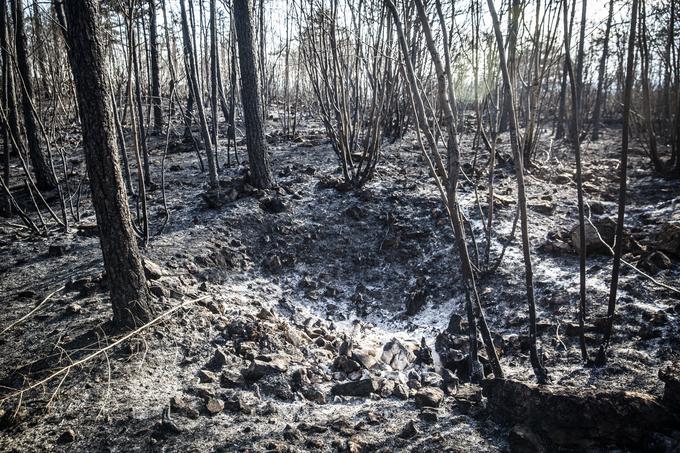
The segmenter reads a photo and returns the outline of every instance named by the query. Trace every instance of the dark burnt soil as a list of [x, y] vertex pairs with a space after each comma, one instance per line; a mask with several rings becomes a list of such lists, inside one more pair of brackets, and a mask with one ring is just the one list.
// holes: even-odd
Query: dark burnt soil
[[[170, 221], [161, 235], [153, 236], [144, 254], [162, 270], [150, 283], [162, 311], [188, 303], [145, 333], [31, 391], [4, 400], [0, 412], [0, 451], [130, 451], [506, 451], [509, 427], [492, 421], [478, 387], [461, 382], [466, 351], [465, 323], [450, 315], [465, 316], [458, 260], [436, 190], [412, 138], [386, 146], [376, 178], [360, 191], [346, 191], [338, 182], [339, 167], [319, 124], [310, 121], [297, 142], [270, 135], [272, 158], [280, 189], [260, 192], [245, 184], [243, 167], [223, 168], [221, 196], [208, 196], [195, 154], [174, 139], [164, 166]], [[661, 395], [658, 370], [678, 357], [679, 296], [628, 268], [623, 269], [610, 360], [604, 368], [583, 365], [577, 340], [578, 260], [570, 234], [577, 221], [574, 165], [568, 145], [545, 138], [527, 178], [541, 352], [552, 382], [570, 387], [631, 390]], [[104, 325], [111, 315], [90, 202], [83, 204], [81, 223], [66, 233], [39, 239], [6, 222], [0, 229], [0, 295], [0, 377], [6, 385], [27, 386], [112, 341]], [[655, 176], [641, 150], [632, 150], [625, 259], [668, 284], [677, 286], [680, 266], [662, 231], [680, 220], [678, 183]], [[516, 232], [496, 273], [478, 279], [483, 305], [508, 377], [528, 383], [534, 380], [528, 359], [527, 318], [523, 265]], [[601, 141], [584, 145], [586, 193], [590, 217], [606, 239], [607, 219], [615, 219], [620, 130], [609, 130]], [[512, 230], [517, 194], [507, 142], [500, 144], [491, 261], [495, 263]], [[593, 356], [600, 341], [612, 262], [605, 250], [588, 258], [588, 303], [587, 344]], [[462, 202], [482, 256], [484, 237], [474, 186], [486, 211], [486, 171], [468, 171], [471, 181], [462, 185]], [[160, 189], [150, 193], [152, 234], [164, 220]], [[159, 169], [164, 145], [163, 137], [151, 137], [152, 167]], [[60, 290], [26, 320], [4, 331], [61, 286]], [[50, 355], [49, 370], [26, 366]], [[73, 345], [87, 333], [86, 349], [74, 350]], [[465, 137], [466, 160], [473, 161], [469, 137]], [[82, 175], [85, 167], [75, 159], [74, 173]]]

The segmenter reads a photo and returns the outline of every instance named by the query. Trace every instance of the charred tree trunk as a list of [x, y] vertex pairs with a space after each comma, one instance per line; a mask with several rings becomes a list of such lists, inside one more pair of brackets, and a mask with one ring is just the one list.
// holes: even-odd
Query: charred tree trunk
[[585, 31], [587, 12], [587, 0], [582, 0], [581, 20], [580, 22], [578, 51], [575, 78], [576, 76], [577, 99], [575, 100], [577, 103], [577, 111], [580, 115], [582, 112], [583, 95], [584, 91], [583, 74], [585, 54], [584, 49]]
[[114, 324], [122, 328], [133, 328], [149, 321], [152, 315], [152, 308], [141, 257], [131, 225], [131, 218], [126, 198], [116, 146], [115, 126], [103, 61], [102, 34], [98, 26], [98, 1], [94, 0], [64, 1], [70, 58], [79, 103], [85, 156], [99, 230], [101, 247], [110, 290]]
[[609, 50], [609, 38], [611, 29], [613, 14], [614, 0], [610, 0], [608, 16], [605, 31], [602, 54], [600, 60], [598, 74], [598, 81], [595, 106], [594, 105], [592, 140], [598, 140], [599, 138], [601, 113], [604, 95], [603, 91], [604, 89], [606, 74], [606, 66]]
[[163, 118], [161, 98], [160, 80], [159, 57], [157, 31], [156, 0], [149, 0], [148, 4], [150, 21], [149, 32], [150, 63], [151, 69], [150, 73], [151, 79], [151, 91], [153, 107], [154, 123], [154, 129], [157, 133], [161, 132], [163, 125]]
[[29, 157], [35, 174], [37, 187], [42, 190], [51, 190], [57, 187], [57, 183], [46, 158], [41, 151], [37, 125], [32, 101], [33, 95], [33, 89], [27, 53], [27, 41], [24, 27], [23, 0], [12, 0], [17, 64], [20, 78], [18, 82], [21, 88], [24, 124], [28, 145]]
[[237, 35], [241, 78], [241, 92], [246, 132], [247, 147], [249, 158], [252, 184], [259, 188], [273, 188], [276, 184], [272, 171], [264, 134], [260, 90], [256, 65], [250, 4], [248, 0], [233, 0], [235, 26]]
[[236, 144], [236, 92], [238, 88], [237, 77], [237, 71], [238, 63], [236, 46], [235, 29], [233, 22], [233, 7], [232, 10], [232, 19], [230, 29], [230, 57], [231, 65], [229, 83], [230, 87], [229, 104], [229, 123], [227, 131], [229, 140], [233, 146], [234, 157], [237, 163], [240, 164]]
[[[580, 286], [578, 315], [580, 348], [583, 361], [589, 361], [584, 330], [586, 311], [586, 268], [587, 260], [584, 202], [582, 178], [582, 168], [579, 113], [580, 95], [577, 77], [574, 73], [570, 52], [570, 41], [566, 38], [564, 42], [565, 52], [565, 62], [570, 81], [571, 97], [572, 103], [571, 107], [572, 113], [570, 129], [572, 134], [571, 138], [575, 156], [576, 168], [577, 197], [579, 226], [579, 276]], [[567, 17], [568, 13], [568, 7], [565, 1], [563, 18], [565, 34], [568, 27]]]
[[219, 165], [217, 152], [218, 146], [218, 128], [217, 107], [219, 94], [218, 93], [218, 56], [216, 14], [216, 0], [210, 0], [210, 72], [211, 94], [210, 104], [211, 108], [211, 137], [214, 148], [216, 167], [219, 170]]
[[[520, 13], [522, 6], [520, 0], [511, 0], [509, 7], [509, 16], [507, 46], [508, 58], [507, 63], [510, 75], [510, 83], [514, 85], [515, 79], [515, 62], [517, 38], [519, 25]], [[504, 132], [508, 130], [509, 117], [511, 108], [514, 108], [511, 102], [509, 86], [505, 86], [503, 92], [503, 108], [502, 115], [499, 127], [499, 132]]]
[[[161, 6], [164, 22], [164, 33], [170, 79], [169, 93], [175, 93], [176, 78], [174, 58], [171, 48], [172, 46], [169, 29], [167, 11], [165, 0], [161, 0]], [[169, 117], [168, 121], [171, 121], [174, 114], [174, 97], [170, 96], [169, 102], [170, 106], [169, 111]]]
[[[216, 188], [219, 184], [213, 149], [213, 145], [209, 131], [207, 121], [200, 96], [201, 92], [198, 81], [198, 71], [195, 58], [191, 36], [189, 32], [189, 28], [184, 0], [180, 0], [180, 7], [184, 47], [187, 60], [187, 67], [190, 84], [190, 89], [198, 115], [203, 139], [207, 155], [209, 179], [209, 184], [211, 188]], [[190, 103], [192, 98], [190, 97]]]
[[638, 0], [633, 0], [631, 10], [630, 28], [628, 40], [627, 61], [623, 103], [623, 124], [621, 154], [621, 160], [619, 168], [619, 196], [616, 231], [615, 235], [617, 239], [614, 245], [614, 256], [606, 322], [606, 328], [602, 344], [596, 360], [598, 365], [606, 364], [607, 353], [613, 328], [613, 320], [616, 308], [616, 303], [619, 275], [623, 245], [623, 236], [627, 183], [627, 167], [630, 127], [632, 96], [634, 77], [636, 27], [638, 8]]
[[659, 154], [659, 146], [655, 124], [653, 116], [652, 99], [652, 94], [653, 90], [650, 79], [650, 62], [651, 58], [646, 33], [646, 2], [643, 0], [639, 5], [640, 12], [639, 17], [639, 27], [638, 25], [639, 35], [638, 41], [639, 47], [639, 56], [641, 69], [642, 101], [642, 110], [646, 132], [648, 148], [648, 152], [655, 170], [660, 173], [665, 171], [665, 166]]
[[259, 29], [258, 37], [259, 51], [258, 51], [260, 83], [260, 94], [262, 99], [261, 114], [264, 121], [267, 117], [268, 100], [267, 83], [266, 52], [266, 45], [264, 9], [264, 4], [265, 0], [259, 0], [258, 17], [258, 31]]
[[[555, 136], [556, 139], [560, 139], [564, 138], [565, 132], [564, 125], [564, 121], [566, 110], [567, 80], [567, 65], [566, 60], [563, 63], [562, 75], [560, 88], [559, 103]], [[573, 7], [571, 15], [568, 32], [566, 34], [564, 39], [570, 41], [573, 28], [575, 13], [575, 8]]]
[[501, 70], [505, 84], [509, 87], [509, 93], [512, 107], [509, 112], [511, 143], [517, 180], [518, 198], [518, 205], [520, 213], [520, 220], [522, 240], [522, 249], [525, 268], [525, 277], [529, 317], [529, 338], [530, 360], [538, 383], [547, 383], [548, 379], [547, 371], [544, 366], [538, 352], [537, 345], [536, 312], [533, 279], [533, 271], [528, 226], [527, 206], [524, 177], [524, 165], [519, 136], [519, 129], [517, 117], [514, 107], [514, 93], [506, 60], [499, 20], [492, 0], [487, 0], [488, 5], [493, 24], [499, 55]]
[[[12, 74], [7, 43], [8, 43], [6, 1], [0, 0], [0, 53], [2, 56], [2, 107], [5, 113], [4, 118], [14, 115], [14, 119], [15, 123], [11, 133], [10, 130], [10, 120], [3, 121], [2, 127], [3, 149], [3, 181], [8, 188], [10, 184], [10, 153], [15, 149], [13, 142], [10, 138], [10, 134], [16, 132], [16, 105], [11, 103], [10, 98], [14, 98], [14, 89], [10, 79]], [[8, 195], [0, 205], [0, 215], [10, 216], [11, 211], [11, 201]]]
[[131, 5], [130, 10], [129, 38], [132, 66], [134, 78], [135, 105], [130, 108], [136, 108], [139, 128], [138, 141], [141, 146], [143, 161], [143, 166], [145, 185], [149, 186], [152, 185], [150, 170], [150, 165], [148, 148], [147, 143], [146, 128], [144, 120], [144, 112], [141, 87], [141, 79], [138, 50], [139, 42], [135, 28], [133, 7]]
[[[385, 0], [385, 5], [392, 15], [404, 64], [404, 73], [407, 80], [406, 91], [409, 95], [416, 117], [416, 131], [423, 155], [427, 161], [449, 215], [450, 225], [454, 233], [464, 279], [466, 302], [466, 311], [468, 316], [469, 328], [471, 375], [472, 379], [479, 378], [480, 374], [476, 357], [476, 324], [477, 320], [495, 377], [503, 378], [503, 374], [483, 312], [478, 293], [464, 235], [464, 228], [456, 195], [457, 187], [457, 179], [460, 172], [455, 124], [451, 104], [455, 103], [455, 99], [441, 103], [447, 110], [447, 127], [452, 135], [447, 144], [449, 154], [448, 171], [437, 149], [437, 142], [431, 127], [428, 123], [425, 107], [408, 47], [406, 37], [396, 8], [392, 0]], [[451, 82], [450, 62], [447, 57], [446, 71], [442, 66], [429, 26], [425, 17], [423, 4], [419, 0], [417, 4], [421, 21], [425, 29], [429, 51], [437, 67], [438, 93], [440, 98], [447, 98], [446, 81]], [[434, 159], [430, 157], [420, 137], [420, 128], [426, 138], [427, 144]], [[449, 83], [447, 95], [453, 97], [452, 85]], [[437, 6], [440, 14], [440, 5], [438, 1]]]

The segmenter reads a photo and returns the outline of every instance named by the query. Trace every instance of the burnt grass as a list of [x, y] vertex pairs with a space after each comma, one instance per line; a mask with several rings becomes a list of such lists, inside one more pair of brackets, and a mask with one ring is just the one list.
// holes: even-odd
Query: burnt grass
[[[268, 137], [279, 190], [261, 192], [248, 186], [244, 166], [222, 167], [220, 196], [206, 195], [206, 175], [201, 173], [195, 153], [173, 134], [165, 165], [166, 197], [171, 219], [161, 235], [153, 235], [144, 255], [162, 269], [150, 282], [161, 312], [184, 302], [190, 302], [148, 331], [17, 398], [15, 392], [118, 338], [107, 329], [110, 309], [92, 209], [84, 189], [81, 223], [72, 225], [70, 231], [39, 238], [4, 222], [0, 230], [0, 332], [30, 311], [52, 291], [65, 286], [29, 318], [0, 335], [0, 377], [4, 384], [0, 414], [0, 450], [7, 451], [445, 451], [507, 451], [509, 426], [494, 422], [478, 387], [464, 382], [460, 359], [466, 352], [464, 320], [464, 300], [458, 258], [436, 189], [412, 136], [385, 146], [375, 178], [359, 191], [338, 186], [339, 166], [320, 124], [309, 119], [294, 142], [272, 132]], [[610, 359], [605, 367], [586, 366], [581, 361], [577, 338], [578, 260], [570, 234], [577, 221], [574, 163], [568, 142], [551, 141], [547, 130], [527, 177], [540, 349], [552, 383], [574, 388], [631, 390], [661, 396], [664, 384], [657, 377], [659, 369], [678, 357], [678, 295], [623, 267]], [[632, 150], [626, 229], [634, 243], [624, 258], [676, 287], [680, 270], [678, 256], [648, 258], [661, 247], [657, 236], [664, 223], [680, 221], [678, 184], [655, 175], [640, 145]], [[524, 382], [535, 382], [528, 358], [528, 318], [518, 231], [496, 273], [478, 278], [481, 298], [507, 377]], [[599, 142], [584, 144], [585, 190], [593, 223], [615, 219], [620, 130], [609, 128]], [[497, 170], [492, 263], [509, 238], [516, 209], [516, 186], [507, 138], [501, 137]], [[612, 260], [603, 252], [589, 255], [587, 344], [593, 356], [600, 341]], [[460, 197], [481, 255], [485, 241], [474, 186], [486, 210], [486, 172], [468, 166]], [[151, 233], [156, 233], [165, 217], [159, 188], [149, 193]], [[159, 183], [164, 136], [149, 137], [154, 182]], [[440, 387], [445, 393], [438, 409], [423, 408], [422, 390]], [[75, 182], [86, 171], [76, 152], [71, 159]], [[473, 161], [472, 135], [462, 136], [466, 162]], [[388, 343], [401, 353], [390, 366], [383, 350]], [[335, 384], [349, 382], [358, 396], [349, 396]], [[478, 150], [479, 169], [486, 163], [486, 151]], [[19, 168], [13, 168], [19, 192]], [[281, 127], [270, 121], [268, 131]]]

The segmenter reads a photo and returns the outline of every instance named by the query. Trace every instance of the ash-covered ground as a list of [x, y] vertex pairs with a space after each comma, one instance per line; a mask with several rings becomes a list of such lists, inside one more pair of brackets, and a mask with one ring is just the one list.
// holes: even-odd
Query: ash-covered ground
[[[296, 141], [270, 134], [270, 150], [280, 189], [260, 192], [246, 184], [244, 167], [223, 167], [221, 197], [206, 196], [206, 175], [201, 173], [195, 153], [173, 136], [165, 164], [165, 185], [170, 221], [145, 249], [153, 293], [160, 299], [159, 312], [187, 303], [153, 328], [19, 396], [9, 387], [2, 391], [0, 451], [505, 451], [510, 426], [493, 421], [480, 388], [463, 382], [467, 338], [463, 289], [456, 251], [440, 199], [413, 137], [385, 145], [376, 177], [361, 190], [345, 190], [339, 183], [339, 165], [320, 125], [309, 119]], [[604, 367], [586, 366], [581, 359], [577, 336], [578, 260], [570, 235], [577, 222], [574, 164], [569, 144], [549, 140], [547, 131], [527, 177], [530, 231], [537, 298], [540, 351], [553, 384], [577, 388], [618, 389], [660, 395], [664, 389], [657, 372], [678, 357], [679, 295], [624, 265], [609, 363]], [[39, 238], [5, 221], [0, 229], [0, 375], [5, 385], [23, 389], [114, 341], [105, 327], [111, 311], [90, 201], [83, 203], [81, 222], [68, 232]], [[528, 315], [519, 232], [510, 237], [516, 210], [516, 184], [507, 139], [499, 144], [491, 264], [497, 262], [504, 244], [510, 242], [497, 272], [479, 277], [479, 293], [507, 377], [524, 382], [535, 381], [528, 357]], [[624, 259], [659, 281], [678, 287], [680, 242], [680, 189], [676, 181], [655, 176], [641, 148], [632, 150]], [[598, 143], [584, 143], [584, 179], [589, 217], [606, 241], [616, 216], [620, 130], [610, 129]], [[589, 236], [587, 346], [593, 356], [601, 339], [611, 271], [611, 257]], [[471, 254], [483, 263], [485, 238], [479, 210], [486, 212], [486, 151], [479, 149], [477, 170], [465, 166], [469, 180], [462, 185], [461, 201], [475, 239]], [[165, 217], [160, 188], [149, 193], [151, 233], [157, 232]], [[150, 138], [154, 182], [158, 184], [165, 137]], [[472, 136], [463, 136], [465, 161], [473, 161]], [[47, 302], [22, 322], [4, 331], [63, 285]], [[86, 171], [80, 159], [73, 154], [74, 181]]]

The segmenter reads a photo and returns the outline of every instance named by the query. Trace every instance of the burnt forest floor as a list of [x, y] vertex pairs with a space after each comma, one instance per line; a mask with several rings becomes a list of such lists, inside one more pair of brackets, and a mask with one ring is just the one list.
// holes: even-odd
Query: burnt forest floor
[[[161, 299], [159, 312], [197, 298], [145, 333], [31, 391], [5, 401], [0, 410], [0, 451], [395, 451], [506, 451], [509, 428], [491, 421], [479, 388], [456, 380], [456, 372], [442, 373], [442, 362], [455, 369], [466, 352], [465, 321], [449, 320], [451, 313], [465, 318], [463, 290], [455, 247], [434, 185], [412, 137], [385, 146], [375, 179], [359, 191], [344, 191], [336, 184], [340, 168], [320, 125], [309, 119], [296, 142], [269, 135], [274, 170], [281, 188], [276, 191], [256, 191], [244, 183], [243, 167], [223, 168], [221, 198], [204, 196], [207, 176], [201, 173], [194, 153], [174, 137], [165, 163], [166, 195], [171, 219], [161, 235], [153, 235], [144, 255], [162, 271], [152, 279], [152, 292]], [[577, 338], [578, 262], [570, 234], [577, 221], [574, 164], [568, 144], [544, 138], [527, 178], [530, 232], [534, 265], [540, 349], [552, 382], [566, 386], [634, 390], [660, 395], [659, 368], [679, 356], [679, 297], [624, 266], [610, 359], [604, 368], [587, 367], [582, 364]], [[0, 230], [0, 380], [25, 387], [112, 341], [103, 326], [111, 316], [93, 212], [88, 200], [71, 232], [38, 238], [4, 222]], [[626, 228], [630, 236], [625, 259], [643, 267], [657, 279], [677, 286], [680, 262], [676, 255], [659, 256], [657, 236], [664, 223], [680, 221], [678, 182], [656, 177], [639, 146], [632, 151]], [[518, 230], [496, 274], [478, 279], [483, 306], [508, 378], [534, 382], [527, 349], [528, 316]], [[610, 128], [599, 142], [584, 144], [584, 181], [591, 219], [605, 231], [609, 219], [615, 219], [620, 130]], [[492, 263], [510, 235], [515, 212], [516, 185], [507, 139], [499, 145]], [[600, 340], [612, 260], [602, 252], [588, 257], [588, 303], [587, 344], [593, 356]], [[482, 255], [484, 238], [472, 184], [463, 183], [460, 196]], [[439, 410], [422, 409], [413, 396], [421, 388], [442, 387], [446, 394]], [[149, 194], [151, 232], [155, 234], [164, 218], [160, 189]], [[149, 138], [154, 182], [158, 182], [164, 137]], [[467, 174], [478, 186], [482, 206], [486, 206], [486, 172]], [[3, 332], [61, 286], [50, 299], [26, 320]], [[86, 170], [75, 154], [71, 159], [75, 181]], [[465, 161], [472, 161], [471, 136], [464, 136]], [[69, 349], [82, 338], [94, 338], [83, 351]], [[425, 365], [428, 347], [433, 351], [434, 363]], [[54, 359], [41, 366], [34, 362], [49, 355]], [[349, 387], [361, 396], [343, 396]], [[336, 383], [358, 382], [342, 390]]]

